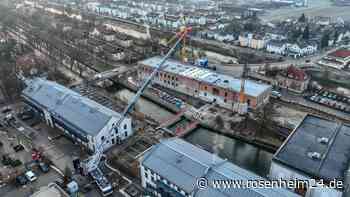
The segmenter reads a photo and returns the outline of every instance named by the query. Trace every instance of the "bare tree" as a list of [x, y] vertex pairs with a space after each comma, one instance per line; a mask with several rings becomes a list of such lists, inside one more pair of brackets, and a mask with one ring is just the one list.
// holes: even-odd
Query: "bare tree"
[[71, 169], [67, 166], [66, 165], [64, 172], [64, 185], [67, 185], [71, 179], [72, 177], [72, 173]]
[[215, 119], [215, 122], [216, 126], [215, 124], [216, 129], [220, 130], [224, 128], [224, 121], [222, 117], [220, 116], [222, 115], [217, 115]]
[[9, 101], [13, 100], [19, 93], [19, 84], [16, 75], [16, 65], [15, 61], [16, 57], [16, 52], [15, 48], [17, 43], [13, 40], [11, 40], [4, 43], [0, 49], [0, 87], [6, 99]]
[[257, 111], [259, 112], [256, 113], [256, 117], [258, 124], [258, 129], [256, 133], [257, 137], [259, 134], [260, 136], [263, 129], [270, 129], [273, 127], [274, 123], [273, 118], [276, 113], [276, 112], [272, 104], [268, 104], [266, 105]]

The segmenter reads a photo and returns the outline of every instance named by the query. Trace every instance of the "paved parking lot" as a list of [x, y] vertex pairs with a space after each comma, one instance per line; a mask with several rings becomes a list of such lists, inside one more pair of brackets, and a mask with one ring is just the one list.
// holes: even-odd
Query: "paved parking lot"
[[350, 114], [350, 98], [343, 96], [337, 94], [332, 92], [322, 90], [322, 91], [317, 92], [313, 95], [309, 97], [306, 98], [311, 101], [328, 107], [341, 111], [345, 112]]
[[47, 173], [43, 173], [39, 171], [34, 171], [38, 177], [38, 179], [34, 182], [28, 184], [24, 186], [17, 186], [14, 184], [9, 184], [1, 188], [0, 189], [0, 196], [5, 197], [21, 197], [28, 196], [39, 189], [40, 187], [47, 186], [48, 184], [53, 182], [59, 178], [60, 178], [60, 175], [53, 170], [52, 169]]
[[[20, 143], [21, 143], [21, 132], [17, 130], [17, 126], [19, 127], [24, 126], [19, 122], [18, 122], [10, 127], [5, 126], [4, 121], [1, 121], [4, 126], [0, 128], [0, 140], [3, 144], [0, 149], [0, 156], [7, 155], [13, 159], [19, 159], [23, 164], [19, 166], [14, 168], [9, 166], [5, 166], [0, 162], [0, 170], [3, 175], [13, 174], [22, 174], [29, 169], [33, 171], [36, 175], [38, 177], [36, 181], [27, 184], [23, 186], [20, 186], [16, 184], [15, 180], [11, 181], [2, 187], [0, 189], [0, 196], [9, 197], [17, 197], [28, 196], [42, 187], [46, 186], [61, 177], [57, 172], [52, 169], [46, 173], [41, 172], [37, 167], [30, 165], [25, 165], [32, 162], [31, 149], [27, 147], [17, 152], [12, 148]], [[1, 120], [7, 115], [1, 112], [0, 117]]]
[[283, 102], [287, 102], [287, 103], [300, 105], [305, 107], [320, 111], [329, 115], [333, 117], [334, 118], [339, 118], [348, 121], [350, 121], [350, 118], [349, 113], [346, 113], [337, 109], [334, 109], [325, 105], [322, 105], [309, 100], [299, 95], [288, 92], [286, 89], [282, 89], [281, 91], [282, 95], [281, 99]]
[[[23, 150], [22, 153], [28, 157], [24, 161], [31, 160], [31, 148], [33, 147], [42, 149], [43, 154], [49, 157], [62, 172], [67, 166], [74, 172], [72, 160], [76, 157], [81, 157], [86, 156], [85, 151], [78, 144], [74, 144], [71, 140], [63, 136], [60, 130], [51, 128], [43, 123], [39, 123], [33, 126], [29, 126], [26, 121], [23, 121], [16, 117], [14, 123], [11, 123], [12, 134], [15, 136], [26, 135], [30, 136], [30, 142], [22, 142], [25, 146], [27, 151]], [[34, 191], [38, 190], [40, 187], [45, 186], [49, 183], [56, 180], [60, 176], [56, 173], [52, 172], [45, 174], [38, 173], [40, 176], [37, 181], [24, 187], [18, 187], [18, 188], [11, 184], [0, 189], [7, 196], [27, 196]], [[122, 197], [126, 193], [130, 192], [136, 196], [141, 193], [141, 189], [137, 189], [139, 186], [134, 186], [136, 189], [129, 189], [123, 194], [124, 190], [134, 184], [118, 172], [119, 173], [114, 172], [107, 168], [105, 168], [106, 172], [109, 176], [110, 181], [114, 181], [117, 183], [113, 196]], [[101, 196], [95, 184], [87, 177], [80, 176], [81, 183], [81, 187], [90, 182], [92, 190], [83, 194], [86, 196], [93, 196], [91, 197]], [[21, 108], [17, 106], [13, 111], [17, 111]], [[79, 175], [75, 175], [74, 178], [79, 177]], [[18, 140], [14, 138], [16, 144]]]

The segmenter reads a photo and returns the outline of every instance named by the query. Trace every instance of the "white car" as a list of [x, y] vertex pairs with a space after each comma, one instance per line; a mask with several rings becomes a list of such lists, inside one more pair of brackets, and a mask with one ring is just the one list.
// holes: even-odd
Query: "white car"
[[271, 96], [275, 98], [281, 98], [282, 96], [282, 94], [280, 92], [276, 91], [271, 91]]
[[25, 174], [25, 177], [31, 182], [35, 181], [37, 178], [35, 174], [31, 171], [27, 171]]

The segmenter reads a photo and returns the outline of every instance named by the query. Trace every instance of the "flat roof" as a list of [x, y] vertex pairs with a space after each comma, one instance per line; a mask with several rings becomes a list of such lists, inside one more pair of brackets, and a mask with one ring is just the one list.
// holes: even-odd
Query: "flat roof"
[[197, 178], [206, 177], [209, 181], [216, 180], [263, 180], [265, 179], [239, 167], [183, 140], [179, 138], [172, 138], [160, 142], [160, 143], [152, 147], [144, 156], [141, 162], [143, 166], [151, 170], [172, 183], [177, 185], [186, 192], [190, 194], [194, 192], [194, 196], [203, 197], [228, 197], [241, 197], [245, 196], [254, 197], [296, 197], [299, 196], [285, 189], [279, 188], [268, 189], [266, 188], [246, 188], [218, 189], [214, 189], [212, 185], [208, 187], [208, 189], [199, 190], [195, 187]]
[[[168, 59], [165, 63], [162, 70], [166, 72], [172, 73], [178, 75], [190, 78], [220, 87], [238, 92], [240, 91], [241, 84], [241, 80], [228, 75], [219, 74], [210, 70], [183, 63], [179, 61], [171, 59]], [[261, 84], [250, 80], [246, 80], [245, 87], [245, 94], [256, 97], [260, 95], [272, 86], [265, 84]], [[152, 67], [157, 67], [160, 62], [161, 62], [162, 58], [161, 56], [156, 56], [142, 61], [141, 60], [140, 64]]]
[[[349, 166], [350, 152], [350, 126], [345, 124], [325, 119], [312, 115], [307, 115], [301, 123], [288, 138], [286, 142], [282, 145], [273, 158], [273, 160], [310, 176], [313, 178], [321, 178], [325, 180], [343, 180], [345, 170], [347, 170]], [[310, 157], [310, 153], [316, 153], [314, 152], [321, 154], [319, 159]], [[324, 140], [328, 139], [328, 143], [321, 143], [322, 138]]]
[[93, 136], [97, 135], [106, 125], [112, 117], [120, 118], [120, 114], [94, 101], [82, 96], [70, 89], [51, 81], [39, 78], [36, 78], [29, 81], [28, 86], [23, 90], [22, 95], [49, 111], [52, 115], [64, 120], [86, 134], [89, 134]]

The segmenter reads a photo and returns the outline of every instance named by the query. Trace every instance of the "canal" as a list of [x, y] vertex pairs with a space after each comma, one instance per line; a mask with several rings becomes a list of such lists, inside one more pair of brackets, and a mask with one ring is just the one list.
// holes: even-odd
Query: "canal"
[[[174, 114], [158, 105], [142, 97], [138, 100], [136, 106], [140, 112], [145, 114], [149, 116], [158, 121], [163, 121], [168, 119], [172, 117]], [[117, 98], [126, 102], [128, 102], [135, 94], [135, 93], [127, 89], [121, 89], [116, 92], [115, 95]]]
[[[225, 158], [229, 161], [243, 168], [253, 172], [261, 176], [266, 177], [269, 171], [271, 161], [273, 154], [259, 148], [253, 145], [234, 139], [225, 136], [214, 132], [210, 130], [202, 128], [198, 128], [185, 137], [185, 140], [193, 144], [201, 147], [211, 153], [214, 148], [216, 142], [220, 144], [218, 151], [218, 155], [223, 158]], [[162, 107], [146, 99], [141, 97], [137, 103], [139, 111], [151, 117], [156, 120], [165, 120], [171, 118], [174, 114]], [[130, 100], [135, 93], [127, 89], [120, 89], [115, 94], [119, 99], [124, 100]], [[181, 120], [176, 124], [186, 124], [188, 120]]]
[[271, 161], [273, 154], [253, 145], [231, 138], [225, 136], [204, 128], [198, 128], [192, 132], [192, 133], [185, 137], [187, 141], [195, 145], [199, 146], [208, 151], [212, 153], [216, 143], [217, 146], [218, 154], [221, 158], [225, 158], [229, 161], [245, 169], [253, 172], [261, 176], [265, 177], [268, 175]]

